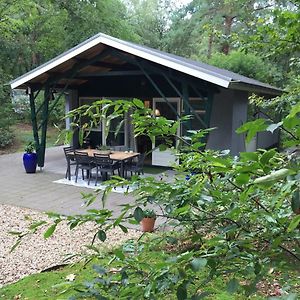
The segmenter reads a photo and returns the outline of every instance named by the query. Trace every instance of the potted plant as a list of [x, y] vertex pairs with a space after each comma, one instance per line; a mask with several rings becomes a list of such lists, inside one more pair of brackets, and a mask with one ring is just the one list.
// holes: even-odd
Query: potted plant
[[34, 173], [36, 172], [37, 160], [37, 155], [35, 151], [35, 145], [33, 141], [32, 141], [28, 143], [24, 150], [25, 150], [25, 153], [23, 155], [23, 162], [26, 173]]
[[145, 232], [153, 232], [154, 228], [154, 226], [156, 218], [156, 213], [151, 209], [147, 209], [143, 211], [143, 216], [144, 214], [143, 220], [142, 218], [141, 223], [142, 231]]
[[105, 145], [100, 145], [102, 146], [98, 146], [97, 149], [98, 151], [99, 149], [99, 153], [102, 154], [106, 155], [111, 154], [111, 152], [110, 147]]

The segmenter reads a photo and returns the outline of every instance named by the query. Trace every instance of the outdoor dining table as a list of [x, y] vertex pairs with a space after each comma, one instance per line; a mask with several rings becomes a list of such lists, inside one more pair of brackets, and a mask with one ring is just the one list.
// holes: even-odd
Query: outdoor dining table
[[[110, 155], [110, 159], [120, 162], [120, 173], [121, 177], [124, 177], [124, 163], [128, 160], [138, 156], [141, 153], [136, 152], [126, 151], [112, 151], [108, 154]], [[94, 153], [101, 154], [103, 154], [103, 151], [95, 149], [80, 149], [77, 151], [88, 153], [88, 156], [93, 157], [94, 157]]]

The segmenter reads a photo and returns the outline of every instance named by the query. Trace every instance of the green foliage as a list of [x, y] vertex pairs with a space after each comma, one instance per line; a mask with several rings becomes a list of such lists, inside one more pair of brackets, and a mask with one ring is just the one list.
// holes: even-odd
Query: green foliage
[[[28, 276], [17, 282], [6, 286], [1, 289], [1, 295], [3, 299], [13, 299], [20, 295], [28, 300], [45, 299], [79, 299], [78, 290], [81, 291], [81, 296], [85, 299], [91, 299], [100, 298], [99, 294], [106, 299], [146, 299], [151, 297], [155, 293], [155, 289], [161, 292], [158, 299], [176, 299], [177, 290], [170, 291], [166, 288], [176, 284], [163, 275], [170, 267], [176, 275], [182, 276], [176, 266], [177, 255], [175, 251], [162, 251], [162, 249], [157, 247], [157, 240], [151, 239], [151, 245], [148, 244], [144, 236], [139, 244], [131, 240], [127, 241], [122, 247], [110, 251], [94, 248], [96, 259], [86, 262], [78, 263], [55, 270], [35, 274]], [[198, 291], [199, 299], [218, 300], [243, 300], [245, 299], [239, 291], [236, 295], [229, 294], [226, 290], [227, 281], [220, 278], [214, 278], [208, 284], [208, 291], [204, 292]], [[199, 269], [194, 271], [192, 268], [193, 261], [191, 261], [191, 265], [187, 272], [193, 273], [195, 277], [195, 285], [187, 284], [187, 292], [195, 292], [201, 284], [206, 278], [206, 274], [209, 270], [208, 266], [202, 264]], [[159, 284], [154, 287], [148, 279], [151, 274], [156, 275]], [[256, 295], [251, 299], [260, 300], [264, 298]], [[132, 289], [132, 296], [126, 293], [127, 289]], [[73, 281], [68, 280], [70, 275], [75, 277]], [[135, 284], [142, 279], [143, 285]], [[168, 236], [162, 236], [161, 238], [167, 239]], [[181, 280], [175, 277], [173, 281]], [[165, 246], [172, 246], [168, 242]], [[120, 284], [117, 283], [123, 278]], [[161, 271], [156, 271], [160, 268]]]
[[156, 218], [156, 214], [154, 210], [150, 209], [145, 209], [143, 212], [144, 219], [145, 218]]
[[14, 135], [13, 133], [10, 129], [6, 128], [0, 128], [0, 148], [4, 148], [11, 145], [13, 143], [14, 139]]
[[[274, 149], [240, 154], [239, 158], [229, 156], [228, 153], [209, 150], [201, 151], [198, 144], [203, 135], [202, 130], [181, 141], [185, 144], [185, 151], [177, 154], [181, 163], [177, 166], [174, 179], [159, 178], [134, 176], [129, 180], [116, 177], [109, 182], [107, 189], [102, 195], [100, 191], [83, 196], [88, 207], [101, 195], [102, 209], [89, 209], [85, 214], [77, 216], [62, 216], [58, 214], [49, 214], [55, 221], [45, 233], [47, 237], [54, 233], [56, 225], [63, 220], [67, 221], [71, 229], [83, 223], [94, 221], [99, 228], [95, 236], [104, 242], [106, 238], [106, 231], [114, 227], [120, 227], [125, 233], [128, 222], [136, 225], [144, 216], [143, 206], [156, 205], [162, 210], [160, 215], [170, 220], [169, 225], [180, 229], [180, 234], [189, 238], [188, 246], [181, 251], [176, 251], [172, 257], [166, 257], [163, 249], [167, 242], [179, 246], [178, 233], [170, 231], [166, 237], [156, 239], [156, 245], [160, 250], [160, 257], [164, 258], [163, 262], [155, 258], [145, 260], [145, 250], [150, 248], [149, 242], [140, 240], [135, 247], [126, 245], [126, 250], [117, 250], [112, 261], [122, 261], [122, 267], [118, 272], [111, 274], [105, 265], [94, 268], [99, 275], [92, 283], [80, 287], [80, 292], [78, 296], [119, 297], [142, 299], [158, 299], [163, 294], [174, 293], [178, 299], [203, 297], [209, 295], [209, 285], [213, 278], [221, 278], [227, 283], [223, 288], [226, 292], [250, 297], [256, 292], [258, 283], [268, 276], [270, 269], [274, 267], [274, 258], [289, 255], [288, 259], [280, 262], [291, 265], [300, 261], [299, 227], [300, 219], [296, 208], [299, 203], [299, 157], [278, 152]], [[173, 125], [163, 118], [157, 120], [138, 100], [130, 101], [117, 100], [114, 104], [107, 100], [93, 103], [94, 111], [101, 104], [96, 117], [89, 107], [82, 107], [70, 113], [75, 119], [87, 112], [97, 120], [103, 111], [113, 106], [115, 111], [121, 114], [130, 108], [137, 128], [136, 134], [145, 134], [153, 138], [163, 134], [176, 135], [176, 130], [171, 129]], [[122, 206], [120, 216], [114, 216], [112, 211], [105, 209], [106, 195], [117, 186], [132, 186], [134, 190], [135, 202]], [[268, 124], [256, 122], [243, 125], [241, 131], [253, 134], [266, 128], [272, 129], [270, 119]], [[288, 124], [294, 124], [299, 118], [299, 105], [295, 105], [278, 126], [282, 128]], [[299, 144], [300, 132], [296, 126], [291, 136], [295, 145]], [[289, 281], [284, 288], [293, 292], [293, 284]], [[150, 124], [161, 125], [157, 128], [149, 128], [148, 118], [152, 120]], [[200, 282], [200, 274], [206, 274], [204, 278]]]
[[263, 82], [267, 82], [271, 84], [278, 84], [282, 79], [278, 70], [274, 65], [254, 54], [247, 53], [236, 51], [232, 51], [227, 55], [220, 53], [213, 54], [211, 58], [208, 61], [208, 63], [224, 69], [229, 70], [234, 72]]
[[[105, 121], [106, 130], [104, 131], [108, 134], [111, 122], [113, 119], [117, 118], [130, 110], [132, 110], [131, 118], [134, 125], [134, 132], [135, 136], [147, 135], [153, 143], [156, 136], [162, 137], [165, 141], [166, 145], [171, 145], [173, 141], [171, 137], [175, 135], [178, 127], [181, 121], [187, 118], [187, 116], [176, 121], [168, 120], [162, 116], [156, 117], [151, 109], [145, 107], [142, 101], [138, 99], [133, 99], [132, 101], [122, 100], [110, 100], [104, 99], [93, 102], [91, 105], [84, 105], [69, 112], [66, 116], [72, 119], [71, 127], [72, 133], [77, 130], [79, 130], [79, 141], [81, 145], [86, 137], [87, 137], [91, 128], [96, 127], [103, 121]], [[89, 121], [84, 123], [82, 121], [85, 117], [89, 117]], [[73, 135], [68, 135], [70, 139]]]
[[[11, 103], [10, 102], [10, 98], [9, 89], [7, 85], [6, 86], [8, 79], [9, 81], [9, 77], [0, 66], [0, 120], [0, 148], [4, 148], [12, 144], [14, 140], [14, 135], [10, 127], [13, 124], [14, 120], [14, 116]], [[0, 61], [1, 63], [1, 58]]]
[[24, 150], [26, 153], [33, 153], [35, 150], [35, 143], [32, 141], [30, 141], [26, 146]]
[[158, 49], [162, 50], [166, 48], [168, 31], [170, 22], [170, 17], [175, 8], [173, 6], [171, 0], [154, 0], [142, 1], [132, 0], [128, 0], [124, 2], [127, 2], [129, 21], [138, 37], [138, 41], [143, 44], [152, 48]]

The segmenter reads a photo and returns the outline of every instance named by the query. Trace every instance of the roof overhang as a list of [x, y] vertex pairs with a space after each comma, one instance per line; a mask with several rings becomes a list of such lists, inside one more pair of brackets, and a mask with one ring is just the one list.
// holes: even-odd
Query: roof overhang
[[[35, 80], [39, 80], [43, 83], [46, 82], [46, 79], [52, 71], [75, 59], [84, 55], [93, 49], [93, 47], [98, 47], [102, 45], [125, 53], [171, 69], [216, 85], [224, 88], [252, 90], [255, 91], [264, 90], [272, 94], [277, 95], [282, 93], [282, 90], [231, 72], [183, 58], [171, 54], [146, 47], [125, 41], [100, 33], [42, 65], [10, 82], [11, 88], [25, 88], [31, 85]], [[241, 80], [235, 80], [234, 75], [243, 79]]]

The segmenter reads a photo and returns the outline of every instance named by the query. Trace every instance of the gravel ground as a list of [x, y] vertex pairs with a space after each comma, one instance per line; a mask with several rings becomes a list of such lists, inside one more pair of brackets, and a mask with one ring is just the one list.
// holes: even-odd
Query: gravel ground
[[[36, 273], [53, 266], [63, 263], [65, 256], [69, 254], [81, 253], [85, 252], [85, 246], [90, 243], [94, 234], [95, 230], [91, 224], [85, 224], [71, 231], [68, 228], [66, 224], [59, 224], [55, 233], [49, 239], [44, 239], [43, 233], [47, 227], [40, 228], [36, 233], [25, 237], [22, 243], [10, 254], [10, 250], [16, 241], [16, 237], [8, 233], [11, 231], [25, 231], [32, 221], [41, 220], [47, 220], [47, 216], [39, 212], [29, 209], [6, 205], [0, 205], [0, 214], [1, 218], [0, 223], [0, 287], [5, 284], [14, 282], [30, 274]], [[107, 239], [104, 245], [110, 247], [115, 246], [131, 238], [136, 238], [140, 236], [141, 232], [134, 230], [129, 230], [126, 235], [118, 228], [111, 230], [107, 235]]]

